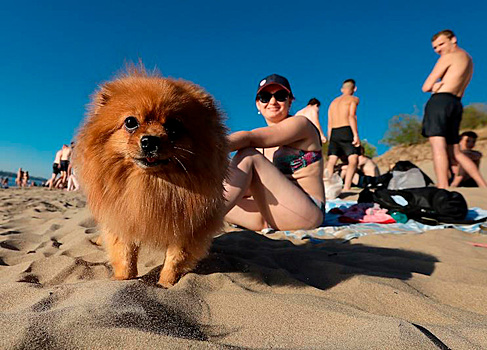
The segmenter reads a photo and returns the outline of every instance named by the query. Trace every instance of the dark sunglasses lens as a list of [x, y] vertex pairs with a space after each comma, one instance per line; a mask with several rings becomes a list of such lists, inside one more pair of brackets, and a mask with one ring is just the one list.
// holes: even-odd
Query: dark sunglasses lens
[[289, 96], [288, 92], [285, 90], [280, 90], [275, 93], [274, 94], [275, 99], [280, 102], [283, 102], [287, 100]]
[[263, 103], [268, 103], [272, 97], [272, 94], [266, 91], [262, 92], [261, 91], [258, 95], [259, 101]]

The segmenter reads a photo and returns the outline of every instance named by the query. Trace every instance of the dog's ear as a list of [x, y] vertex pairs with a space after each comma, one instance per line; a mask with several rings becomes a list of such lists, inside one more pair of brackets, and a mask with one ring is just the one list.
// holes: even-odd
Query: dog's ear
[[110, 87], [108, 83], [104, 83], [106, 84], [101, 85], [97, 91], [92, 95], [92, 100], [90, 108], [92, 113], [95, 115], [98, 114], [99, 110], [103, 107], [107, 105], [112, 96], [112, 93]]
[[94, 97], [93, 101], [97, 106], [102, 107], [106, 105], [110, 99], [112, 95], [111, 90], [109, 84], [103, 84], [96, 93]]

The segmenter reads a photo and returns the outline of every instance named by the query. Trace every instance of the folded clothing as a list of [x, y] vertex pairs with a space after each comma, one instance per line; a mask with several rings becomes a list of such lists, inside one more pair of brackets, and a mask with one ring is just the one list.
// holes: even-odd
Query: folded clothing
[[387, 214], [388, 209], [383, 209], [376, 203], [359, 203], [343, 210], [336, 208], [329, 211], [336, 214], [342, 214], [338, 219], [339, 222], [346, 223], [378, 223], [382, 224], [397, 223], [391, 215]]

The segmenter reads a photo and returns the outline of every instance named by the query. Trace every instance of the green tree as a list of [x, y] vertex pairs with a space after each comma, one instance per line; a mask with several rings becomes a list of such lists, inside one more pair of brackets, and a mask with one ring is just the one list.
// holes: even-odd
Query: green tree
[[421, 135], [422, 123], [418, 116], [407, 114], [401, 114], [391, 118], [389, 122], [389, 127], [383, 139], [379, 142], [388, 146], [409, 145], [423, 143], [427, 140]]
[[364, 148], [364, 155], [370, 158], [376, 157], [377, 155], [377, 148], [366, 140], [366, 139], [362, 140], [361, 139], [361, 144]]
[[482, 103], [475, 103], [477, 104], [472, 104], [464, 108], [461, 125], [460, 128], [464, 130], [467, 129], [477, 129], [486, 125], [487, 125], [487, 105]]

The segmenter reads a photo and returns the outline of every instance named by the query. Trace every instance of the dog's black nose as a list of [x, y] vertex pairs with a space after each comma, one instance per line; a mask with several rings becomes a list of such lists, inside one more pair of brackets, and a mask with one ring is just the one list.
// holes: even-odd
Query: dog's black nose
[[157, 152], [159, 148], [160, 142], [160, 138], [155, 136], [147, 136], [147, 135], [142, 137], [140, 141], [141, 147], [144, 152]]

